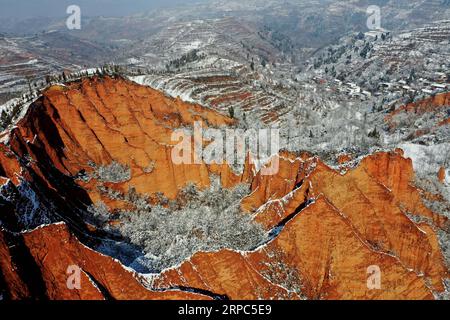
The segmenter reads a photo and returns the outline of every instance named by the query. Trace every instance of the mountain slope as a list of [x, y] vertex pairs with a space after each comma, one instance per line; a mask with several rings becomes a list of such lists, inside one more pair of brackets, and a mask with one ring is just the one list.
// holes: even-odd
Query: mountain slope
[[[445, 281], [449, 278], [448, 262], [443, 253], [449, 220], [440, 212], [434, 212], [424, 205], [422, 191], [414, 186], [414, 173], [411, 160], [404, 158], [400, 150], [370, 155], [352, 165], [344, 162], [335, 170], [308, 153], [280, 152], [280, 169], [276, 175], [264, 176], [247, 160], [242, 172], [238, 172], [227, 165], [188, 164], [174, 165], [169, 157], [174, 144], [170, 136], [176, 128], [190, 129], [195, 121], [201, 121], [205, 127], [233, 128], [235, 121], [210, 109], [171, 98], [158, 91], [120, 78], [95, 77], [48, 88], [38, 100], [30, 105], [26, 114], [11, 131], [3, 133], [0, 156], [0, 199], [2, 231], [0, 245], [3, 296], [8, 298], [97, 299], [107, 298], [126, 299], [212, 298], [251, 299], [263, 298], [284, 299], [432, 299], [446, 293]], [[128, 272], [123, 265], [134, 266], [143, 259], [155, 259], [156, 252], [147, 252], [132, 239], [146, 235], [138, 232], [129, 236], [122, 233], [123, 211], [149, 219], [165, 205], [173, 215], [191, 204], [184, 200], [187, 185], [194, 182], [200, 190], [211, 190], [205, 201], [216, 202], [218, 194], [213, 187], [216, 177], [225, 190], [247, 182], [250, 190], [237, 201], [243, 213], [265, 229], [266, 235], [249, 251], [224, 245], [220, 250], [202, 250], [179, 264], [145, 277]], [[67, 267], [77, 264], [84, 272], [81, 282], [89, 284], [78, 291], [67, 290]], [[185, 214], [183, 223], [193, 242], [202, 240], [202, 231]], [[373, 289], [367, 286], [368, 269], [374, 266], [381, 270], [381, 288]], [[167, 233], [159, 236], [176, 239], [185, 231], [167, 229]], [[101, 214], [91, 208], [96, 205], [106, 209]], [[106, 253], [120, 260], [121, 264], [98, 252]], [[125, 283], [134, 287], [128, 291], [123, 289]], [[176, 240], [171, 249], [177, 253]], [[32, 272], [34, 280], [26, 276]]]

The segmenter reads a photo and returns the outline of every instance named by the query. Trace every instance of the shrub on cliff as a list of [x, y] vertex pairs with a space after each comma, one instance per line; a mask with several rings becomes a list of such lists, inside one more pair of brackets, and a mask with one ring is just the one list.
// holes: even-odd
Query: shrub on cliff
[[127, 165], [123, 165], [115, 161], [113, 161], [110, 165], [97, 167], [98, 166], [94, 165], [95, 169], [93, 177], [103, 182], [118, 183], [127, 181], [131, 179], [131, 169]]
[[107, 222], [110, 220], [110, 213], [108, 208], [104, 202], [100, 201], [93, 205], [89, 206], [87, 210], [89, 214], [87, 218], [89, 222], [97, 226], [98, 227], [105, 227]]

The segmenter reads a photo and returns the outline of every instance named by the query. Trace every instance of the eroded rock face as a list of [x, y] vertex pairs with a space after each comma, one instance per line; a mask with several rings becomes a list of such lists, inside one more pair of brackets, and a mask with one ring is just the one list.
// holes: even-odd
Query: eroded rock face
[[[139, 280], [135, 273], [125, 269], [119, 262], [92, 250], [79, 242], [71, 233], [65, 224], [54, 224], [20, 235], [17, 242], [22, 244], [20, 251], [16, 249], [12, 252], [3, 240], [6, 233], [1, 233], [0, 240], [0, 251], [2, 259], [2, 265], [3, 279], [6, 284], [10, 298], [15, 299], [31, 298], [69, 300], [92, 300], [115, 299], [133, 300], [148, 299], [212, 299], [208, 296], [170, 288], [153, 291], [145, 288], [143, 282]], [[72, 267], [79, 268], [80, 282], [75, 281], [76, 271]], [[20, 271], [30, 275], [24, 279], [20, 277], [18, 269], [24, 269]]]
[[418, 128], [410, 125], [411, 124], [422, 119], [422, 124], [419, 129], [415, 129], [410, 134], [410, 138], [416, 138], [437, 131], [441, 127], [446, 126], [450, 123], [450, 119], [446, 111], [450, 103], [450, 92], [443, 92], [428, 98], [403, 105], [388, 114], [385, 119], [391, 130], [395, 130], [396, 128], [403, 127]]
[[[199, 121], [206, 126], [219, 126], [232, 124], [233, 120], [209, 110], [166, 97], [160, 92], [125, 81], [105, 78], [104, 79], [86, 80], [68, 87], [54, 87], [46, 91], [43, 96], [20, 123], [17, 130], [13, 132], [11, 139], [13, 148], [29, 154], [40, 163], [42, 157], [46, 157], [59, 172], [73, 177], [82, 170], [92, 171], [88, 164], [92, 162], [99, 166], [108, 165], [115, 161], [131, 168], [132, 178], [123, 185], [116, 185], [118, 189], [133, 185], [139, 193], [151, 193], [161, 192], [170, 198], [174, 198], [178, 190], [188, 181], [192, 181], [201, 186], [209, 185], [209, 169], [204, 165], [174, 166], [171, 160], [171, 148], [177, 143], [170, 139], [174, 130], [193, 125], [194, 121]], [[88, 190], [92, 198], [100, 196], [88, 184], [82, 186]]]
[[[407, 198], [410, 193], [414, 200], [419, 191], [409, 186], [410, 180], [401, 178], [409, 175], [412, 169], [411, 162], [394, 153], [379, 153], [364, 159], [358, 167], [342, 175], [317, 160], [313, 166], [309, 163], [312, 159], [298, 159], [290, 164], [298, 162], [296, 168], [312, 166], [312, 171], [287, 196], [263, 205], [255, 217], [269, 227], [283, 228], [272, 241], [253, 252], [240, 253], [225, 251], [214, 253], [199, 253], [178, 268], [164, 272], [158, 280], [161, 285], [173, 284], [194, 285], [213, 289], [221, 293], [229, 293], [233, 299], [252, 299], [273, 297], [282, 299], [305, 297], [311, 299], [433, 299], [433, 293], [444, 291], [442, 282], [448, 275], [448, 270], [444, 263], [433, 228], [439, 227], [426, 224], [416, 224], [406, 215], [408, 207], [414, 209], [415, 214], [433, 218], [435, 214]], [[375, 291], [366, 284], [369, 279], [368, 272], [374, 268], [381, 271], [381, 287]], [[387, 163], [392, 170], [386, 170], [386, 174], [380, 178], [371, 170], [372, 166], [384, 167]], [[232, 266], [242, 266], [239, 281], [227, 271]], [[286, 291], [276, 291], [270, 286], [275, 282]], [[443, 218], [434, 220], [446, 226], [447, 221]], [[290, 177], [295, 181], [298, 171]], [[242, 281], [242, 274], [246, 274], [246, 280]], [[270, 284], [264, 285], [263, 278]], [[224, 283], [229, 283], [229, 287], [224, 287]]]
[[[58, 86], [48, 89], [0, 145], [0, 220], [4, 229], [0, 233], [0, 290], [4, 297], [11, 299], [211, 299], [433, 299], [435, 295], [445, 290], [443, 280], [450, 277], [435, 233], [448, 227], [448, 220], [442, 215], [432, 211], [423, 204], [420, 191], [413, 185], [414, 173], [411, 160], [404, 158], [401, 150], [370, 155], [353, 168], [346, 166], [346, 173], [332, 169], [319, 159], [307, 153], [297, 154], [283, 152], [279, 154], [280, 168], [277, 174], [265, 177], [247, 162], [241, 175], [225, 164], [192, 164], [174, 165], [170, 158], [174, 143], [170, 136], [175, 129], [192, 126], [195, 121], [201, 121], [205, 127], [231, 126], [234, 120], [210, 110], [167, 97], [159, 92], [121, 79], [95, 78], [71, 84], [66, 87]], [[251, 193], [240, 202], [242, 209], [265, 227], [270, 237], [257, 248], [246, 253], [226, 249], [216, 252], [199, 252], [179, 266], [164, 271], [149, 281], [130, 271], [117, 261], [92, 250], [87, 246], [97, 244], [103, 233], [87, 224], [83, 217], [87, 207], [101, 200], [112, 210], [125, 208], [131, 204], [105, 193], [105, 188], [124, 194], [132, 187], [137, 194], [162, 194], [173, 200], [182, 188], [191, 182], [202, 188], [210, 186], [212, 175], [219, 176], [223, 186], [228, 188], [243, 182], [251, 184]], [[122, 181], [104, 181], [94, 174], [97, 167], [113, 163], [128, 166], [131, 175]], [[71, 291], [67, 286], [68, 266], [78, 266], [81, 271], [81, 289]], [[37, 226], [48, 219], [48, 225], [31, 231], [23, 231]], [[338, 159], [341, 164], [352, 159]]]
[[[431, 291], [427, 286], [424, 278], [405, 268], [397, 257], [373, 250], [368, 244], [361, 240], [346, 218], [323, 197], [321, 197], [288, 223], [278, 237], [264, 247], [249, 253], [238, 253], [225, 250], [215, 253], [199, 253], [175, 270], [169, 270], [161, 275], [158, 285], [179, 284], [188, 285], [192, 284], [227, 294], [234, 299], [297, 299], [303, 297], [311, 299], [433, 299]], [[380, 267], [382, 277], [381, 290], [372, 290], [367, 287], [368, 276], [367, 271], [370, 266]]]

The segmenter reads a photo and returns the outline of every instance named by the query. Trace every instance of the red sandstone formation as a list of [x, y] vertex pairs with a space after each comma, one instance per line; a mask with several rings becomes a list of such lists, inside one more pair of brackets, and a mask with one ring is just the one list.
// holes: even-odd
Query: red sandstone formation
[[[388, 123], [391, 128], [395, 128], [397, 126], [396, 117], [404, 113], [405, 113], [412, 117], [416, 117], [422, 115], [426, 113], [433, 113], [442, 110], [450, 105], [450, 92], [444, 92], [431, 97], [404, 105], [398, 108], [385, 117], [385, 121]], [[431, 127], [426, 128], [418, 130], [414, 133], [414, 136], [417, 137], [421, 136], [440, 126], [444, 126], [450, 124], [450, 118], [444, 119], [441, 118]]]
[[[428, 287], [426, 280], [429, 275], [421, 277], [413, 270], [408, 270], [397, 256], [375, 249], [362, 239], [347, 218], [324, 197], [320, 197], [286, 225], [280, 235], [266, 246], [250, 253], [239, 253], [226, 250], [215, 253], [199, 253], [178, 268], [169, 270], [162, 274], [158, 283], [162, 286], [180, 284], [206, 288], [227, 295], [233, 299], [296, 299], [301, 298], [294, 288], [301, 288], [302, 295], [311, 299], [432, 299], [432, 289], [442, 289]], [[382, 274], [382, 290], [370, 290], [367, 286], [367, 268], [372, 265], [380, 266]]]
[[441, 183], [444, 183], [446, 178], [446, 172], [445, 167], [441, 167], [438, 173], [438, 178]]
[[[342, 174], [309, 154], [280, 153], [280, 171], [274, 176], [263, 176], [247, 163], [241, 175], [236, 174], [225, 164], [196, 164], [174, 165], [170, 158], [174, 143], [171, 139], [172, 130], [201, 121], [206, 126], [230, 126], [234, 121], [211, 110], [170, 98], [159, 92], [121, 79], [88, 79], [64, 87], [58, 86], [48, 89], [9, 135], [9, 142], [0, 146], [0, 185], [19, 186], [24, 180], [39, 189], [43, 196], [50, 197], [67, 223], [54, 224], [23, 233], [0, 232], [0, 287], [5, 286], [8, 298], [93, 299], [206, 299], [221, 297], [236, 299], [432, 299], [434, 294], [444, 291], [442, 281], [449, 276], [436, 236], [436, 230], [448, 227], [448, 220], [437, 212], [433, 212], [423, 204], [419, 190], [413, 185], [414, 173], [411, 160], [404, 158], [401, 150], [371, 155], [362, 160], [358, 166]], [[159, 192], [173, 199], [184, 186], [192, 181], [201, 187], [209, 186], [211, 173], [220, 176], [223, 187], [231, 187], [241, 182], [251, 183], [251, 193], [241, 203], [242, 209], [271, 232], [271, 240], [250, 252], [239, 252], [227, 249], [216, 252], [199, 252], [179, 266], [164, 271], [149, 283], [111, 258], [91, 250], [84, 244], [95, 238], [98, 231], [79, 220], [73, 212], [102, 199], [112, 210], [130, 205], [120, 200], [112, 200], [98, 189], [100, 185], [125, 193], [133, 186], [138, 193], [152, 195]], [[130, 166], [131, 180], [118, 183], [106, 183], [93, 178], [89, 181], [75, 178], [82, 172], [92, 173], [92, 164], [107, 165], [114, 161]], [[66, 267], [76, 264], [82, 271], [81, 290], [68, 290]], [[374, 265], [381, 271], [381, 286], [378, 290], [368, 287], [368, 271]], [[6, 227], [14, 228], [15, 208], [5, 206]], [[411, 216], [422, 218], [429, 222], [415, 223]]]
[[[35, 295], [40, 294], [39, 298], [44, 299], [73, 300], [92, 300], [115, 299], [131, 300], [156, 299], [209, 299], [210, 297], [174, 289], [166, 289], [155, 291], [145, 288], [143, 284], [133, 272], [127, 270], [117, 261], [93, 251], [79, 242], [70, 232], [65, 224], [54, 224], [25, 233], [20, 236], [24, 251], [12, 250], [4, 242], [5, 232], [0, 232], [0, 243], [1, 265], [5, 281], [12, 299], [29, 298], [32, 291]], [[70, 266], [78, 266], [81, 270], [80, 289], [74, 288], [67, 284], [71, 274]], [[28, 256], [27, 263], [20, 266], [20, 273], [25, 277], [24, 273], [29, 273], [25, 280], [20, 278], [17, 263], [24, 263], [24, 256]]]
[[352, 159], [351, 155], [345, 154], [343, 154], [339, 156], [337, 160], [340, 165], [346, 164], [347, 163], [351, 161]]
[[402, 112], [406, 112], [420, 114], [433, 111], [442, 107], [450, 105], [450, 93], [446, 92], [447, 93], [441, 93], [429, 98], [414, 103], [410, 103], [401, 107], [397, 109], [393, 112], [391, 112], [387, 118], [387, 120], [391, 119], [392, 117]]

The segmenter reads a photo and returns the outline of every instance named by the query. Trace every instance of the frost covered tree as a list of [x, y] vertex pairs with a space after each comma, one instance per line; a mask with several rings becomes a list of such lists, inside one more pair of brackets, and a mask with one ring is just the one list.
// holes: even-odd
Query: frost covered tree
[[161, 205], [152, 206], [149, 210], [138, 210], [124, 211], [120, 213], [120, 225], [117, 230], [133, 244], [143, 249], [151, 270], [158, 271], [177, 264], [199, 251], [213, 251], [225, 248], [240, 250], [249, 250], [254, 248], [265, 240], [266, 234], [261, 226], [253, 221], [250, 215], [242, 213], [240, 207], [240, 202], [248, 193], [249, 189], [248, 185], [240, 185], [233, 189], [225, 189], [216, 186], [204, 191], [200, 191], [193, 185], [189, 185], [180, 192], [176, 203], [172, 202], [166, 207]]
[[93, 174], [94, 178], [98, 179], [101, 181], [105, 182], [118, 183], [127, 181], [131, 179], [131, 169], [127, 165], [123, 165], [115, 161], [110, 164], [105, 166], [98, 167], [94, 164], [91, 165], [96, 169]]
[[106, 228], [106, 223], [110, 220], [111, 216], [111, 215], [108, 208], [104, 202], [100, 201], [93, 205], [89, 206], [87, 210], [89, 214], [87, 217], [87, 220], [94, 225], [101, 228]]

